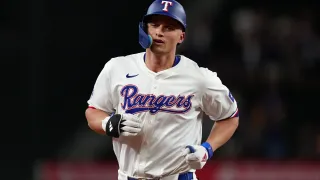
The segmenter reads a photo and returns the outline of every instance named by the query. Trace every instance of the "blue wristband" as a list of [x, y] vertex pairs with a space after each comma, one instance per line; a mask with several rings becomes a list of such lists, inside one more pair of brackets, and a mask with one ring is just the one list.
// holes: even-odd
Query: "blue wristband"
[[207, 142], [205, 142], [200, 145], [204, 147], [205, 147], [206, 151], [207, 149], [208, 155], [209, 156], [208, 159], [212, 159], [211, 158], [213, 155], [213, 151], [211, 145]]

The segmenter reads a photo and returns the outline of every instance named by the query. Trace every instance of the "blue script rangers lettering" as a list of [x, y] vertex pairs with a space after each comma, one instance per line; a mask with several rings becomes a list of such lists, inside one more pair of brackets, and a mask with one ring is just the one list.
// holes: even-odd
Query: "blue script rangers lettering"
[[[122, 88], [121, 92], [121, 96], [124, 98], [124, 102], [122, 103], [121, 104], [122, 109], [126, 110], [126, 113], [130, 113], [133, 114], [141, 112], [149, 111], [150, 113], [154, 114], [160, 111], [162, 112], [175, 113], [184, 113], [190, 110], [192, 104], [191, 100], [194, 95], [183, 96], [181, 95], [176, 96], [174, 95], [167, 96], [163, 95], [158, 96], [151, 94], [139, 94], [138, 91], [138, 87], [134, 85], [127, 85]], [[182, 109], [178, 110], [180, 109], [174, 109], [171, 107], [182, 108]]]

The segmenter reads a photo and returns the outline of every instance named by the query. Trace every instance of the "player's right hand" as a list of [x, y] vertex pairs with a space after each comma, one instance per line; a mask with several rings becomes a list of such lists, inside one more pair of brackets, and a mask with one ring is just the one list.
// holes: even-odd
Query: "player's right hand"
[[[122, 114], [115, 114], [108, 117], [102, 122], [102, 125], [105, 130], [107, 135], [113, 137], [117, 138], [121, 135], [122, 136], [135, 136], [141, 131], [142, 127], [142, 121], [136, 116], [131, 114], [127, 114], [126, 113]], [[105, 121], [106, 123], [103, 122]]]

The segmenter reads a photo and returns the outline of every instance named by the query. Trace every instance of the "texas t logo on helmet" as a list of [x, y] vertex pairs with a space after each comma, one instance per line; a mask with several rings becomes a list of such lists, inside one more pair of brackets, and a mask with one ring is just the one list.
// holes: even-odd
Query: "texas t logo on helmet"
[[168, 10], [168, 5], [172, 6], [172, 2], [170, 1], [162, 1], [161, 4], [165, 4], [163, 9], [162, 10], [167, 12]]

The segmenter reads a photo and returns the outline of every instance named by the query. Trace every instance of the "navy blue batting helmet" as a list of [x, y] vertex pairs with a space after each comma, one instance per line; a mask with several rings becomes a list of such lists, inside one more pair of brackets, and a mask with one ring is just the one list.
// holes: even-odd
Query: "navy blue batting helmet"
[[174, 0], [155, 0], [149, 7], [147, 12], [140, 23], [139, 24], [139, 42], [141, 46], [145, 49], [149, 48], [152, 44], [152, 40], [151, 36], [146, 33], [145, 22], [146, 18], [152, 15], [162, 15], [170, 17], [176, 20], [182, 25], [183, 29], [184, 32], [187, 26], [186, 21], [186, 16], [185, 11], [182, 5], [178, 2]]

